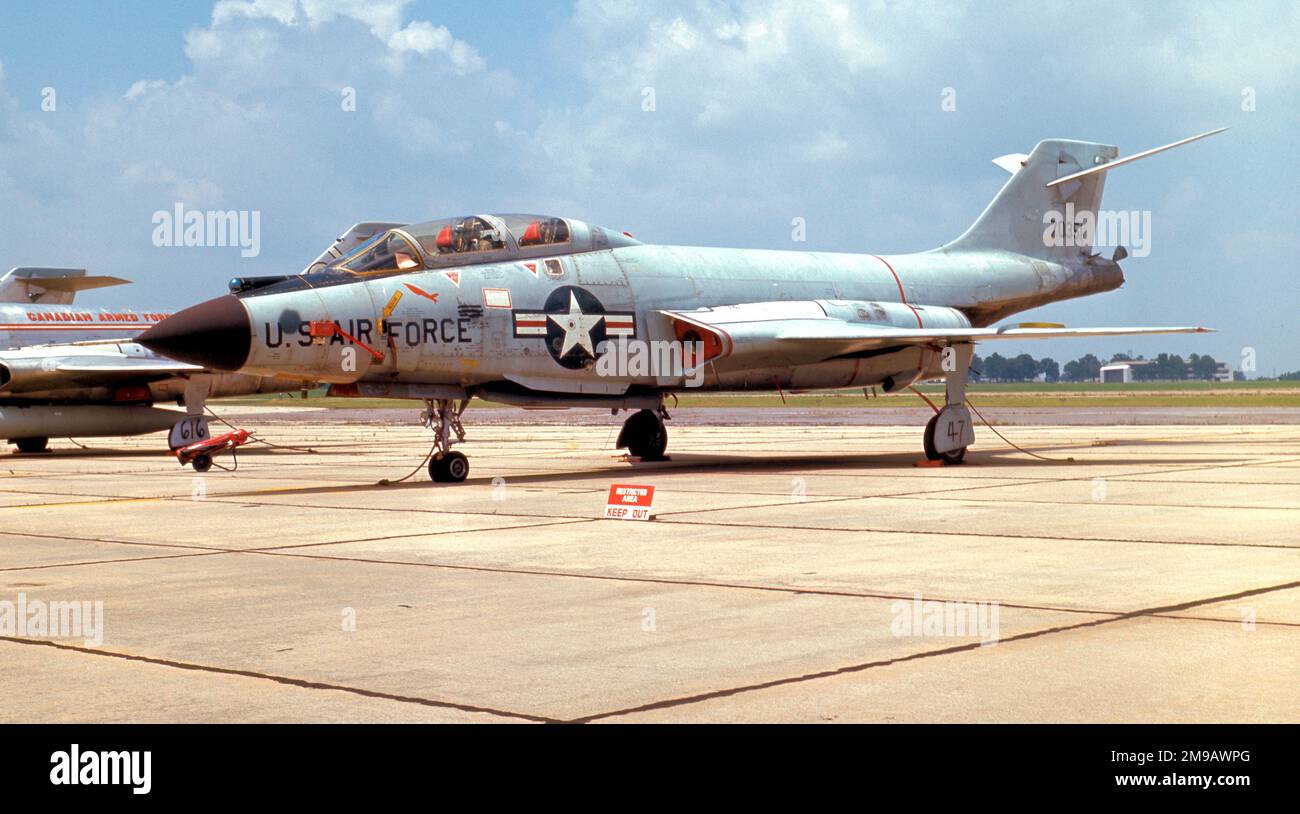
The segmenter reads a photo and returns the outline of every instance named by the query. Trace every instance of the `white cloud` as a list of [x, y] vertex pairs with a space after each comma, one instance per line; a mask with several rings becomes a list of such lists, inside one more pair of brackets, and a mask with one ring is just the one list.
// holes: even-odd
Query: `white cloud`
[[678, 17], [668, 27], [667, 36], [675, 45], [684, 50], [692, 50], [700, 40], [694, 31], [682, 18]]
[[140, 97], [152, 90], [162, 89], [167, 87], [167, 82], [163, 80], [139, 80], [132, 84], [124, 96], [125, 99], [132, 100]]
[[153, 189], [169, 190], [174, 201], [184, 202], [192, 208], [209, 208], [221, 205], [224, 201], [224, 191], [217, 182], [206, 178], [183, 178], [174, 170], [157, 161], [128, 164], [122, 171], [122, 180], [130, 185]]
[[[706, 213], [729, 212], [734, 219], [766, 224], [774, 241], [788, 240], [790, 217], [811, 214], [799, 191], [808, 189], [809, 163], [849, 162], [845, 172], [867, 172], [871, 160], [879, 157], [893, 123], [879, 111], [915, 103], [899, 96], [896, 86], [944, 55], [962, 52], [957, 24], [963, 12], [901, 5], [763, 0], [742, 4], [708, 2], [637, 6], [582, 0], [564, 29], [571, 32], [559, 48], [576, 56], [571, 67], [584, 84], [581, 104], [542, 109], [527, 141], [512, 136], [512, 147], [527, 156], [520, 164], [533, 182], [597, 210], [619, 203], [623, 209], [681, 214], [682, 201], [690, 201], [696, 217], [676, 218], [691, 224], [678, 239], [708, 241]], [[654, 111], [643, 109], [645, 88], [653, 91]], [[517, 132], [521, 123], [510, 121], [506, 131]], [[620, 190], [635, 189], [635, 202]]]
[[302, 6], [309, 24], [314, 26], [329, 23], [340, 17], [353, 19], [365, 24], [377, 39], [386, 41], [401, 28], [405, 15], [405, 9], [412, 0], [302, 0]]
[[436, 27], [427, 21], [413, 21], [404, 28], [396, 32], [387, 39], [389, 47], [398, 52], [408, 51], [423, 54], [435, 51], [449, 51], [452, 44], [452, 38], [449, 31], [443, 26]]
[[[423, 56], [434, 54], [444, 57], [457, 72], [464, 74], [482, 69], [485, 65], [476, 50], [466, 42], [456, 39], [446, 27], [423, 20], [404, 22], [405, 10], [411, 0], [233, 0], [219, 0], [214, 7], [210, 27], [193, 29], [187, 36], [186, 55], [197, 62], [222, 58], [249, 63], [265, 61], [280, 47], [282, 31], [305, 27], [310, 33], [340, 21], [361, 23], [376, 40], [387, 45], [391, 52], [384, 64], [398, 72], [405, 67], [407, 54]], [[253, 28], [251, 35], [247, 23], [275, 22], [277, 29]]]
[[[1000, 179], [982, 177], [985, 159], [1057, 136], [1123, 141], [1130, 122], [1166, 118], [1169, 141], [1205, 120], [1207, 128], [1237, 107], [1243, 85], [1260, 85], [1262, 103], [1280, 104], [1278, 84], [1295, 88], [1300, 56], [1287, 35], [1300, 21], [1300, 6], [1280, 4], [1251, 9], [1240, 28], [1212, 10], [1152, 8], [1100, 1], [1090, 15], [1108, 24], [1081, 28], [1064, 6], [1025, 1], [1003, 8], [963, 4], [846, 3], [833, 0], [755, 0], [742, 4], [705, 0], [634, 6], [601, 0], [580, 0], [555, 48], [570, 56], [565, 77], [581, 81], [578, 101], [541, 107], [532, 123], [512, 112], [503, 115], [505, 138], [531, 183], [590, 209], [634, 208], [640, 216], [688, 223], [686, 239], [709, 241], [710, 212], [753, 213], [777, 242], [786, 239], [784, 212], [832, 220], [822, 234], [856, 234], [853, 211], [875, 194], [894, 200], [889, 217], [901, 217], [902, 230], [861, 234], [885, 251], [924, 247], [955, 236], [977, 215]], [[941, 111], [941, 91], [956, 87], [957, 112]], [[956, 178], [950, 164], [957, 149], [970, 154]], [[643, 109], [647, 87], [653, 94], [653, 111]], [[819, 177], [833, 161], [838, 178]], [[684, 200], [699, 217], [681, 217]], [[917, 196], [917, 183], [937, 194]], [[1129, 142], [1127, 151], [1149, 145]]]
[[287, 25], [297, 22], [297, 2], [293, 0], [219, 0], [214, 7], [212, 17], [213, 24], [218, 25], [237, 18], [264, 19], [271, 19]]
[[[0, 193], [6, 220], [5, 262], [79, 265], [116, 270], [149, 286], [150, 296], [179, 306], [218, 289], [238, 261], [246, 274], [298, 269], [347, 224], [366, 218], [422, 218], [463, 208], [453, 191], [471, 189], [481, 176], [481, 142], [496, 139], [494, 124], [518, 87], [508, 72], [489, 70], [475, 49], [444, 26], [404, 17], [408, 3], [354, 3], [314, 0], [298, 3], [220, 1], [214, 7], [211, 23], [189, 30], [182, 45], [192, 65], [184, 76], [140, 78], [112, 95], [61, 98], [57, 114], [43, 112], [0, 88]], [[242, 261], [214, 253], [179, 256], [151, 246], [151, 214], [179, 202], [189, 207], [261, 210], [268, 245], [257, 261]], [[76, 223], [55, 242], [43, 238], [52, 223]], [[344, 109], [344, 89], [355, 95], [355, 113]], [[169, 290], [184, 269], [185, 289]]]
[[833, 161], [844, 158], [849, 155], [849, 142], [834, 132], [824, 131], [817, 134], [816, 138], [809, 144], [805, 151], [805, 155], [810, 161], [819, 162]]
[[468, 73], [479, 70], [483, 67], [483, 62], [474, 48], [463, 41], [456, 40], [445, 26], [435, 26], [427, 21], [413, 21], [387, 38], [387, 45], [398, 55], [408, 52], [423, 55], [434, 53], [441, 53], [446, 55], [455, 69], [461, 73]]

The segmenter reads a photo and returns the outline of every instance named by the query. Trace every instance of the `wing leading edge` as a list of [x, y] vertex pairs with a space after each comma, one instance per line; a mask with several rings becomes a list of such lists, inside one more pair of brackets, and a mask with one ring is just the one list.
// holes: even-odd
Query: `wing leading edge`
[[146, 383], [181, 375], [203, 372], [204, 368], [157, 356], [132, 343], [72, 343], [61, 345], [36, 346], [17, 350], [0, 351], [0, 397], [30, 392], [37, 392], [80, 387], [110, 387], [125, 383]]
[[[937, 346], [989, 341], [1027, 339], [1048, 339], [1212, 332], [1209, 328], [1197, 326], [1076, 328], [1022, 324], [985, 328], [971, 327], [963, 314], [955, 309], [942, 307], [829, 301], [750, 303], [696, 311], [660, 311], [674, 323], [677, 338], [704, 339], [707, 360], [754, 355], [758, 357], [773, 353], [788, 363], [806, 363], [879, 349], [914, 345]], [[899, 325], [907, 319], [918, 327]]]

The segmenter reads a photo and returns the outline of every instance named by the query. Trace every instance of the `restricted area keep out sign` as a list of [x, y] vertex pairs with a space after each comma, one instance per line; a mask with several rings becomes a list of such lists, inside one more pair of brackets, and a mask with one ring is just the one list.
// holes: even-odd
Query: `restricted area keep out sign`
[[646, 485], [611, 484], [604, 515], [604, 519], [643, 520], [650, 520], [655, 487]]

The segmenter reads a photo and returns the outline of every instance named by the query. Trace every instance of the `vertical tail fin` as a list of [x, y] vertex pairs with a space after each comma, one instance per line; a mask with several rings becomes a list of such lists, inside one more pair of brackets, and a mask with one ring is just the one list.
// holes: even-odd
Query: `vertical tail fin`
[[[1071, 229], [1083, 211], [1092, 212], [1094, 219], [1102, 197], [1105, 173], [1099, 172], [1049, 187], [1049, 183], [1092, 168], [1103, 166], [1118, 156], [1118, 147], [1096, 143], [1064, 140], [1046, 140], [1039, 143], [1027, 157], [1007, 156], [994, 160], [1002, 168], [1016, 171], [971, 227], [941, 250], [1003, 250], [1061, 262], [1089, 252], [1091, 245], [1081, 245], [1091, 237], [1081, 233], [1079, 241], [1051, 241], [1045, 237], [1052, 222], [1044, 216], [1049, 212], [1059, 213], [1063, 219], [1070, 210], [1072, 218], [1059, 221], [1061, 228]], [[1073, 245], [1050, 245], [1054, 242]]]
[[1092, 251], [1093, 225], [1097, 224], [1106, 171], [1221, 132], [1228, 128], [1218, 128], [1119, 159], [1117, 146], [1067, 140], [1047, 140], [1040, 142], [1028, 156], [1010, 155], [994, 159], [995, 164], [1013, 173], [1011, 178], [970, 228], [961, 236], [939, 250], [1003, 250], [1060, 262], [1088, 255]]

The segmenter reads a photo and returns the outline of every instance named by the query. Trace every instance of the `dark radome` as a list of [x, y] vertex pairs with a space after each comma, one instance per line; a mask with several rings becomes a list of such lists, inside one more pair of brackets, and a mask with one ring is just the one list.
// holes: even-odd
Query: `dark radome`
[[243, 367], [248, 357], [251, 344], [251, 323], [245, 308], [234, 295], [226, 295], [179, 311], [141, 334], [136, 341], [149, 349], [175, 360], [219, 370], [232, 371]]

